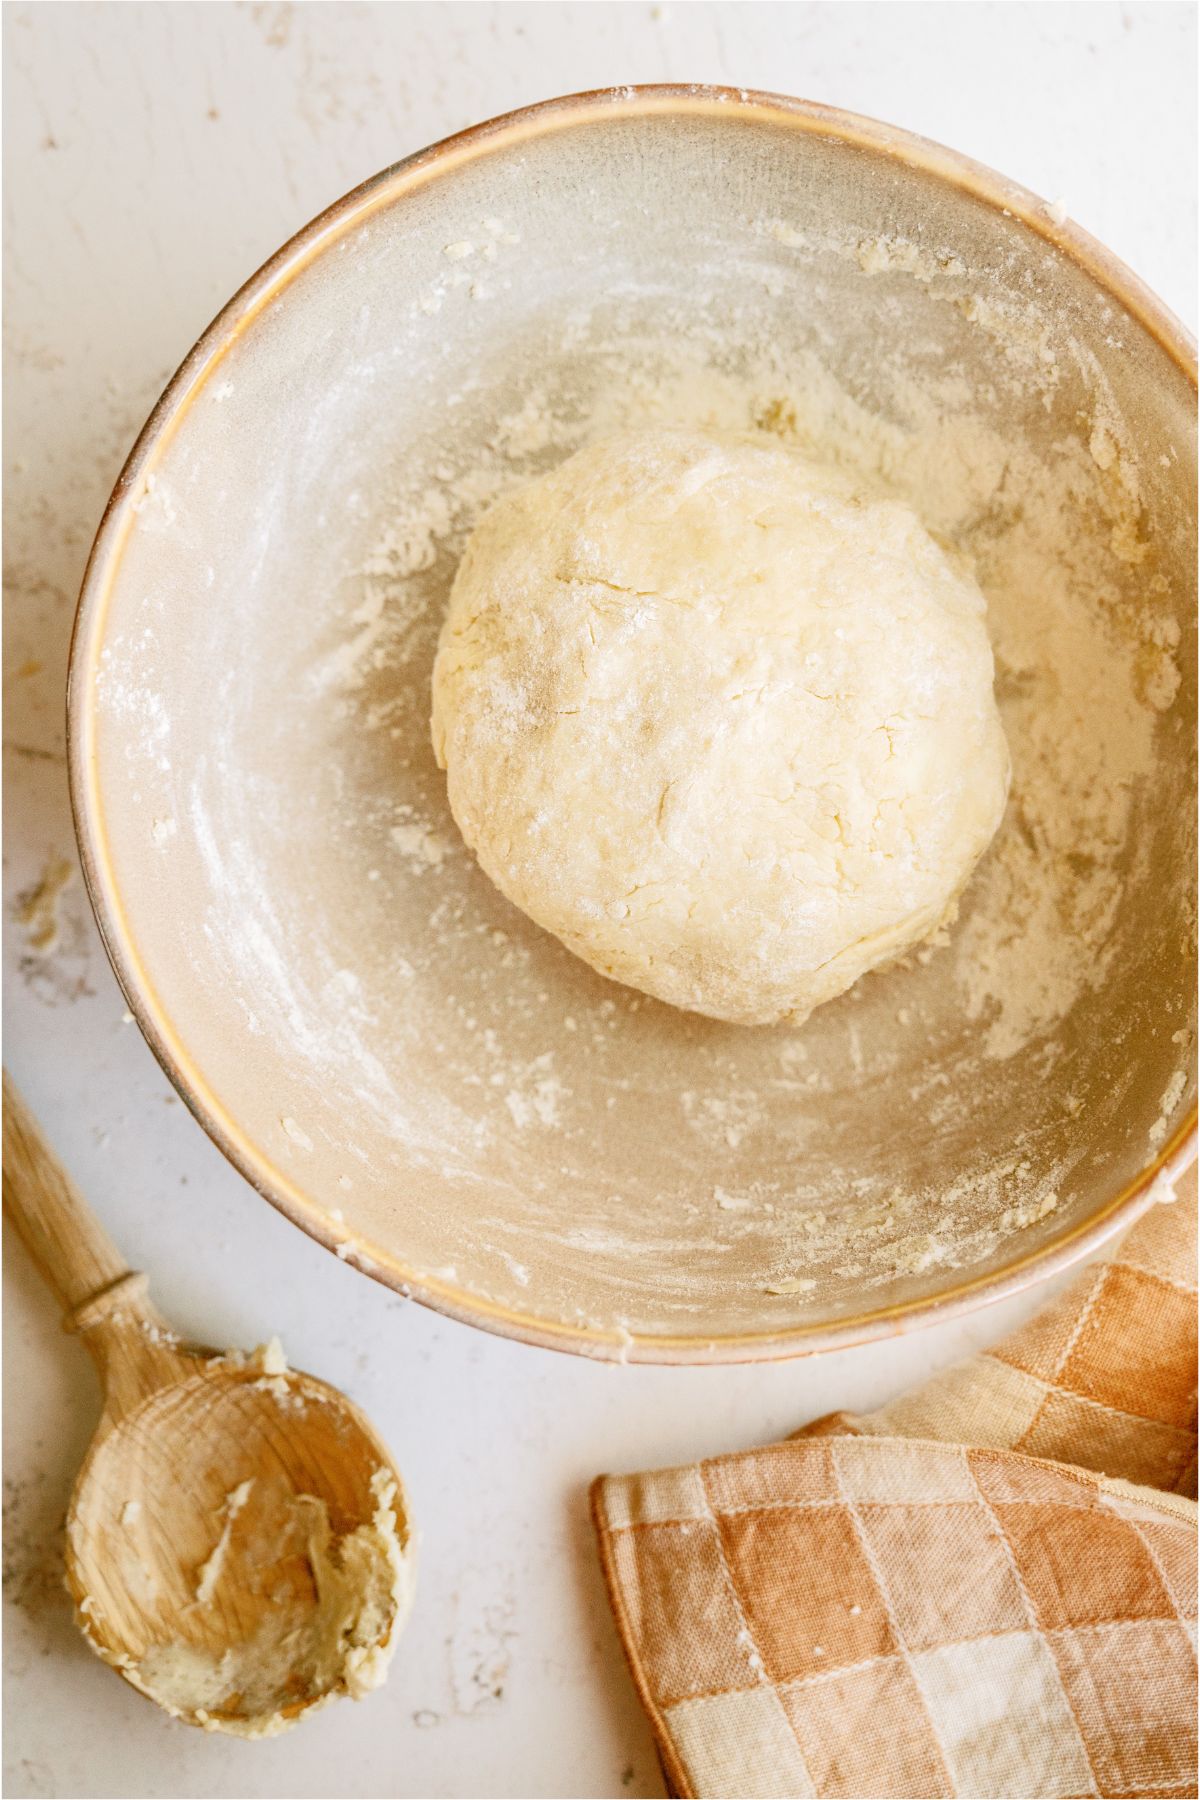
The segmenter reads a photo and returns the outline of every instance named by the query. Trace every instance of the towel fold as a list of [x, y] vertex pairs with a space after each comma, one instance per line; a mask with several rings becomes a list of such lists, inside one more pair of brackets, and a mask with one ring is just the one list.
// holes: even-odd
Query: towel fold
[[1194, 1170], [1181, 1179], [1177, 1204], [1153, 1206], [1106, 1260], [1087, 1267], [1042, 1313], [1000, 1343], [871, 1415], [830, 1414], [783, 1443], [671, 1470], [597, 1480], [591, 1496], [605, 1578], [626, 1654], [673, 1792], [683, 1796], [890, 1798], [1196, 1795], [1196, 1214]]

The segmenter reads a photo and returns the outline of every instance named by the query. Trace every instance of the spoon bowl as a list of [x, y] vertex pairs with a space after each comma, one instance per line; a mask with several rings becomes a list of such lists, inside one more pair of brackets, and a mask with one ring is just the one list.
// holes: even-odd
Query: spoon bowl
[[376, 1535], [383, 1591], [390, 1593], [386, 1511], [398, 1538], [408, 1530], [397, 1483], [378, 1479], [390, 1467], [383, 1447], [359, 1411], [333, 1388], [297, 1371], [263, 1374], [261, 1359], [243, 1365], [215, 1355], [198, 1361], [197, 1372], [159, 1390], [97, 1441], [79, 1474], [68, 1518], [66, 1577], [89, 1642], [142, 1691], [187, 1721], [246, 1735], [284, 1728], [304, 1711], [340, 1692], [361, 1692], [396, 1623], [377, 1605], [354, 1615], [339, 1588], [329, 1546]]
[[4, 1206], [67, 1309], [66, 1327], [80, 1334], [98, 1366], [105, 1392], [104, 1412], [73, 1489], [67, 1520], [66, 1573], [81, 1629], [93, 1649], [137, 1689], [186, 1722], [247, 1737], [274, 1736], [310, 1709], [342, 1693], [358, 1698], [382, 1681], [411, 1601], [413, 1538], [400, 1479], [386, 1449], [360, 1410], [334, 1387], [287, 1366], [277, 1340], [248, 1355], [184, 1345], [149, 1300], [144, 1276], [127, 1270], [55, 1160], [6, 1075], [4, 1086]]

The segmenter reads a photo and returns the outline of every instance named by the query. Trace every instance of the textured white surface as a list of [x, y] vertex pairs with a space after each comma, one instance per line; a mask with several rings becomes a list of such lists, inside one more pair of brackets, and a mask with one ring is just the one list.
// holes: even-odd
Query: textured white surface
[[651, 80], [725, 81], [804, 94], [891, 120], [967, 151], [1065, 205], [1194, 324], [1194, 12], [1178, 5], [631, 5], [10, 6], [6, 14], [6, 1060], [96, 1209], [183, 1329], [215, 1341], [249, 1343], [278, 1330], [293, 1361], [350, 1390], [395, 1449], [425, 1533], [416, 1611], [385, 1691], [358, 1707], [336, 1706], [281, 1740], [249, 1746], [173, 1726], [103, 1669], [75, 1635], [58, 1582], [57, 1526], [94, 1418], [95, 1393], [82, 1349], [66, 1338], [20, 1249], [5, 1257], [5, 1791], [11, 1795], [629, 1795], [662, 1793], [651, 1747], [603, 1604], [586, 1515], [586, 1483], [596, 1471], [674, 1461], [771, 1438], [836, 1405], [865, 1408], [1001, 1332], [1046, 1292], [933, 1332], [815, 1362], [711, 1372], [614, 1369], [508, 1345], [418, 1311], [338, 1263], [273, 1214], [223, 1162], [179, 1104], [123, 1011], [77, 880], [63, 897], [60, 947], [41, 961], [29, 954], [13, 909], [55, 855], [73, 856], [62, 756], [62, 689], [74, 596], [101, 507], [140, 421], [197, 332], [252, 269], [311, 214], [378, 167], [477, 119], [559, 91]]

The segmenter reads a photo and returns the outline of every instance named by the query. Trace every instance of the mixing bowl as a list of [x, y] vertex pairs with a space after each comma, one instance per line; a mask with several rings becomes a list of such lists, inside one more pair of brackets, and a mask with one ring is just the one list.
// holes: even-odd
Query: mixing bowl
[[[185, 361], [144, 429], [110, 501], [84, 581], [69, 680], [70, 770], [86, 877], [109, 954], [143, 1032], [199, 1121], [260, 1192], [339, 1256], [452, 1316], [543, 1345], [635, 1361], [702, 1362], [792, 1354], [894, 1333], [1002, 1295], [1083, 1255], [1166, 1191], [1193, 1133], [1194, 368], [1186, 333], [1125, 269], [1045, 203], [948, 151], [867, 120], [767, 94], [676, 87], [617, 90], [554, 101], [480, 126], [379, 174], [298, 234], [230, 302]], [[792, 1029], [735, 1028], [673, 1011], [597, 977], [502, 900], [463, 849], [428, 742], [428, 679], [441, 612], [464, 536], [489, 499], [607, 426], [650, 419], [743, 426], [815, 447], [915, 504], [932, 532], [972, 563], [986, 595], [1015, 777], [1007, 817], [948, 933]]]

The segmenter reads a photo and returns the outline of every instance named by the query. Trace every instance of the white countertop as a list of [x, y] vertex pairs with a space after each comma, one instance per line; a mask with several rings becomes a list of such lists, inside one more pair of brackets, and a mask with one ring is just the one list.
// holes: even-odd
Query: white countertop
[[612, 1368], [513, 1345], [423, 1312], [337, 1262], [256, 1198], [187, 1116], [124, 1011], [77, 878], [64, 895], [59, 948], [32, 957], [14, 910], [54, 856], [74, 857], [63, 762], [62, 689], [73, 606], [91, 536], [131, 439], [171, 371], [220, 304], [279, 243], [328, 202], [378, 168], [471, 122], [552, 93], [653, 80], [714, 81], [797, 93], [893, 121], [968, 152], [1065, 205], [1194, 324], [1195, 266], [1194, 12], [1185, 5], [598, 4], [12, 5], [6, 11], [6, 1061], [95, 1208], [180, 1327], [208, 1341], [249, 1344], [277, 1330], [294, 1362], [349, 1390], [373, 1418], [402, 1465], [425, 1537], [418, 1603], [386, 1689], [360, 1706], [335, 1705], [281, 1740], [248, 1745], [170, 1724], [93, 1659], [74, 1630], [59, 1578], [61, 1514], [96, 1414], [96, 1391], [81, 1347], [59, 1333], [54, 1309], [18, 1245], [5, 1248], [5, 1791], [10, 1795], [580, 1796], [661, 1794], [656, 1761], [603, 1598], [586, 1511], [586, 1485], [597, 1471], [668, 1463], [771, 1439], [838, 1405], [862, 1410], [1010, 1328], [1046, 1291], [907, 1339], [802, 1363], [703, 1372]]

